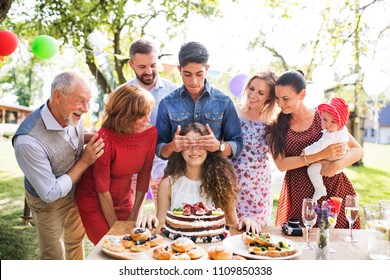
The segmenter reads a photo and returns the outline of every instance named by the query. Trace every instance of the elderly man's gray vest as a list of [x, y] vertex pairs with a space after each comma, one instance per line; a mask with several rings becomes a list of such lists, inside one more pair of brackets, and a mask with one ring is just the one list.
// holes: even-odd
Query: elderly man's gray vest
[[[56, 132], [58, 131], [48, 130], [47, 129], [41, 117], [40, 111], [43, 106], [42, 106], [30, 114], [21, 124], [13, 137], [12, 142], [14, 145], [14, 140], [17, 135], [27, 134], [39, 141], [45, 149], [49, 161], [51, 165], [52, 171], [56, 178], [61, 176], [66, 173], [75, 163], [80, 158], [83, 148], [83, 132], [79, 133], [78, 137], [79, 143], [77, 150], [75, 151], [71, 145]], [[34, 197], [39, 197], [33, 186], [31, 184], [25, 176], [24, 182], [26, 190], [28, 190]]]

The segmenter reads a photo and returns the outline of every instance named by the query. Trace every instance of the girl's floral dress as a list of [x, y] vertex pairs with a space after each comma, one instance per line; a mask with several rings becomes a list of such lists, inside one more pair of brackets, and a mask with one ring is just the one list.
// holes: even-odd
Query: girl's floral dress
[[267, 140], [265, 136], [265, 128], [266, 126], [264, 122], [247, 120], [240, 118], [243, 136], [243, 148], [242, 152], [239, 156], [232, 159], [232, 163], [237, 176], [240, 189], [237, 199], [236, 206], [238, 218], [249, 217], [256, 221], [263, 226], [267, 225], [271, 221], [272, 207], [271, 178], [271, 172], [268, 154], [269, 149]]

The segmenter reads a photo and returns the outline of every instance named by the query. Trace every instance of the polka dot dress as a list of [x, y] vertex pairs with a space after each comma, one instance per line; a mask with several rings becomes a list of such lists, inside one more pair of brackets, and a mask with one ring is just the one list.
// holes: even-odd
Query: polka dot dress
[[[302, 202], [304, 198], [311, 198], [314, 193], [314, 188], [307, 174], [307, 166], [287, 171], [284, 180], [281, 191], [276, 217], [275, 225], [280, 225], [288, 220], [289, 217], [301, 219], [302, 214]], [[341, 197], [343, 200], [339, 216], [337, 220], [336, 228], [348, 228], [349, 224], [345, 216], [345, 212], [344, 208], [346, 195], [355, 195], [356, 193], [350, 181], [343, 172], [332, 177], [323, 177], [327, 192], [327, 196], [321, 198], [318, 202], [321, 206], [322, 201], [333, 197]], [[321, 116], [316, 111], [313, 123], [309, 129], [301, 132], [297, 132], [289, 129], [286, 140], [286, 156], [299, 156], [304, 148], [320, 139], [322, 135], [321, 130]], [[354, 228], [360, 228], [360, 221], [359, 217], [354, 224]]]

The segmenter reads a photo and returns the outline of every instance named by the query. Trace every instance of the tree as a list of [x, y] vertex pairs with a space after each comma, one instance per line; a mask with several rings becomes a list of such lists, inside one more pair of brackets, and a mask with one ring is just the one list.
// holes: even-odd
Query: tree
[[[193, 1], [167, 0], [159, 1], [159, 5], [154, 0], [144, 1], [139, 0], [129, 1], [124, 0], [106, 1], [97, 0], [85, 1], [71, 0], [67, 1], [55, 0], [40, 0], [36, 1], [35, 12], [23, 15], [29, 17], [28, 21], [20, 21], [15, 17], [9, 20], [8, 24], [14, 26], [14, 30], [21, 36], [31, 39], [40, 34], [46, 34], [58, 39], [63, 44], [72, 46], [79, 52], [84, 54], [85, 62], [98, 84], [102, 93], [109, 93], [118, 85], [126, 82], [125, 66], [127, 65], [129, 47], [132, 40], [152, 33], [149, 27], [154, 21], [158, 21], [160, 25], [165, 27], [167, 40], [179, 32], [183, 32], [185, 27], [184, 22], [191, 13], [197, 13], [208, 17], [216, 14], [218, 0], [201, 0]], [[105, 50], [109, 54], [102, 65], [99, 64], [95, 55], [96, 50], [87, 37], [96, 30], [102, 33], [109, 42]]]
[[[26, 2], [21, 0], [16, 0], [4, 22], [8, 28], [18, 35], [20, 42], [28, 45], [36, 36], [44, 34], [49, 35], [57, 39], [62, 50], [71, 48], [82, 61], [95, 79], [99, 90], [99, 111], [102, 109], [103, 95], [109, 93], [119, 85], [125, 82], [131, 72], [127, 64], [129, 47], [133, 39], [146, 36], [154, 39], [163, 48], [166, 43], [178, 33], [184, 33], [186, 28], [185, 21], [191, 14], [199, 14], [205, 17], [211, 17], [218, 16], [218, 0], [190, 0], [186, 1], [178, 0], [145, 1], [137, 0], [132, 1], [122, 0], [103, 1], [99, 0], [82, 1], [74, 0], [65, 1], [59, 0], [38, 0]], [[23, 100], [24, 105], [28, 106], [34, 103], [34, 94], [40, 96], [41, 90], [31, 91], [17, 84], [17, 79], [28, 77], [33, 79], [25, 85], [35, 85], [36, 73], [26, 72], [17, 65], [10, 72], [7, 82], [13, 84], [11, 92], [18, 96], [18, 100]], [[51, 61], [44, 61], [34, 58], [29, 61], [23, 57], [23, 63], [27, 63], [30, 69], [36, 69], [37, 64], [54, 66], [57, 62]], [[97, 32], [107, 43], [103, 47], [94, 45], [88, 37]], [[158, 34], [154, 31], [158, 26]]]
[[[283, 0], [264, 0], [265, 6], [272, 10], [271, 17], [263, 20], [268, 24], [262, 26], [260, 35], [255, 37], [251, 43], [250, 48], [258, 46], [269, 51], [275, 59], [273, 63], [274, 68], [281, 71], [292, 69], [303, 69], [309, 82], [311, 81], [313, 72], [319, 65], [326, 65], [335, 70], [335, 78], [336, 82], [326, 88], [326, 94], [328, 98], [334, 94], [345, 98], [352, 105], [351, 120], [351, 132], [358, 141], [363, 145], [363, 114], [366, 104], [367, 96], [362, 87], [362, 83], [366, 69], [361, 66], [366, 66], [374, 61], [375, 54], [379, 52], [388, 53], [388, 44], [390, 37], [390, 26], [387, 19], [387, 15], [389, 8], [385, 1], [377, 0], [332, 1], [323, 1], [314, 5], [309, 1], [295, 2]], [[305, 36], [301, 36], [301, 41], [297, 41], [296, 36], [303, 28], [302, 23], [296, 18], [306, 18], [310, 24], [305, 27]], [[294, 54], [298, 57], [307, 57], [300, 61], [291, 63], [292, 59], [285, 49], [286, 44], [290, 49], [298, 49]], [[282, 28], [290, 30], [294, 35], [286, 34], [286, 37], [294, 39], [286, 42], [280, 32]], [[280, 40], [276, 42], [270, 38], [273, 33], [279, 34]], [[378, 21], [379, 12], [383, 12], [384, 22]], [[294, 27], [299, 32], [294, 32]], [[387, 66], [388, 75], [390, 70]]]
[[11, 7], [13, 0], [0, 0], [0, 22], [2, 22], [5, 18], [8, 12]]

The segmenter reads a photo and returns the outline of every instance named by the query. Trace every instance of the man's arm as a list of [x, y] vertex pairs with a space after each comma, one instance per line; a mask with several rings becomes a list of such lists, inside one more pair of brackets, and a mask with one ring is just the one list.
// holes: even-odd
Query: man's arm
[[243, 147], [243, 143], [241, 127], [240, 120], [233, 102], [230, 100], [228, 104], [223, 117], [222, 126], [221, 132], [223, 132], [222, 138], [221, 140], [225, 141], [230, 147], [232, 153], [228, 155], [233, 157], [239, 155], [241, 152]]
[[56, 178], [53, 173], [45, 148], [35, 139], [28, 135], [20, 135], [16, 137], [14, 146], [16, 159], [22, 171], [42, 200], [48, 203], [51, 203], [67, 195], [72, 188], [72, 185], [77, 182], [83, 173], [103, 152], [104, 145], [103, 140], [100, 139], [96, 142], [97, 134], [92, 138], [90, 143], [83, 152], [81, 159], [65, 174]]
[[28, 135], [20, 135], [15, 138], [15, 143], [14, 147], [16, 159], [20, 168], [29, 182], [30, 182], [41, 199], [46, 202], [49, 203], [53, 202], [67, 195], [72, 187], [72, 179], [66, 174], [56, 178], [53, 173], [45, 150], [41, 144], [35, 139]]
[[[163, 102], [160, 102], [158, 109], [156, 127], [158, 131], [158, 138], [156, 150], [156, 155], [160, 158], [165, 160], [169, 157], [171, 153], [169, 153], [169, 147], [165, 147], [167, 144], [171, 142], [171, 126], [168, 113], [166, 108]], [[163, 147], [165, 149], [162, 151]]]

